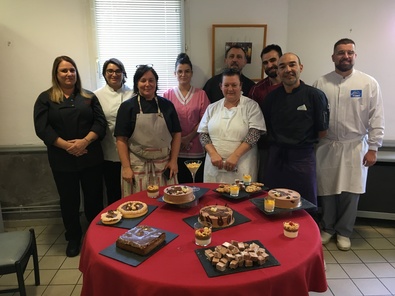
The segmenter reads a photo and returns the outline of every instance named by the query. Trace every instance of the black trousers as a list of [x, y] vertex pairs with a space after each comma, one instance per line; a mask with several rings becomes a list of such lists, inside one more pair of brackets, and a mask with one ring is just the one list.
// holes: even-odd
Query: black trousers
[[82, 188], [84, 204], [84, 212], [89, 223], [100, 213], [103, 208], [103, 176], [102, 174], [103, 168], [102, 164], [73, 172], [68, 172], [52, 171], [60, 198], [60, 204], [63, 222], [66, 231], [65, 236], [67, 241], [74, 240], [80, 240], [82, 236], [82, 230], [80, 220], [79, 211], [81, 198], [80, 195], [80, 188]]
[[[179, 184], [190, 183], [192, 183], [192, 178], [191, 174], [189, 170], [184, 163], [184, 161], [188, 160], [192, 160], [189, 158], [180, 158], [179, 156], [178, 161], [178, 180]], [[203, 182], [203, 178], [204, 166], [205, 158], [193, 158], [196, 160], [200, 160], [203, 162], [202, 163], [195, 175], [195, 182], [197, 183], [201, 183]]]
[[121, 162], [105, 161], [104, 162], [104, 169], [103, 174], [106, 188], [107, 200], [107, 204], [109, 205], [118, 200], [121, 198]]

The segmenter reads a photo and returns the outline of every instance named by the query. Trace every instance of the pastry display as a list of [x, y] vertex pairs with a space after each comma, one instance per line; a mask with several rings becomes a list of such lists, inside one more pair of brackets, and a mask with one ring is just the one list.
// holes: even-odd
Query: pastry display
[[109, 225], [118, 223], [122, 218], [122, 213], [116, 210], [110, 210], [102, 214], [101, 215], [101, 222], [104, 224]]
[[146, 255], [157, 247], [165, 241], [166, 237], [166, 233], [152, 227], [144, 225], [139, 225], [129, 230], [118, 238], [116, 242], [116, 247], [131, 252], [141, 255]]
[[291, 238], [295, 238], [298, 236], [299, 224], [295, 222], [289, 221], [283, 223], [284, 233], [285, 236]]
[[245, 190], [246, 192], [251, 193], [257, 192], [262, 190], [262, 187], [255, 185], [252, 184], [247, 186], [246, 185]]
[[226, 206], [216, 205], [209, 205], [211, 206], [206, 206], [200, 209], [199, 216], [199, 221], [202, 223], [207, 222], [211, 223], [212, 227], [214, 228], [218, 228], [225, 227], [230, 225], [234, 222], [233, 211], [230, 207]]
[[181, 204], [190, 202], [194, 200], [193, 190], [191, 187], [182, 185], [174, 185], [168, 187], [164, 189], [164, 193], [163, 200], [166, 202], [176, 204]]
[[147, 188], [147, 193], [148, 197], [153, 198], [155, 198], [159, 196], [159, 186], [157, 185], [148, 185]]
[[140, 201], [129, 201], [124, 203], [123, 203], [119, 206], [117, 210], [121, 213], [124, 218], [135, 218], [140, 217], [144, 215], [148, 212], [148, 205]]
[[[235, 182], [240, 188], [240, 190], [243, 190], [248, 193], [255, 193], [261, 191], [264, 185], [263, 183], [253, 182], [249, 183], [249, 185], [247, 185], [247, 183], [242, 182], [238, 181], [240, 182]], [[218, 188], [216, 188], [216, 192], [221, 193], [227, 193], [229, 194], [231, 190], [231, 184], [229, 184], [223, 183], [218, 186]]]
[[279, 208], [288, 209], [296, 208], [300, 206], [301, 204], [301, 197], [299, 193], [293, 190], [289, 189], [280, 188], [278, 189], [273, 189], [268, 192], [269, 196], [275, 199], [275, 206]]
[[232, 239], [231, 243], [225, 242], [221, 245], [216, 246], [214, 249], [205, 249], [205, 255], [206, 257], [218, 271], [224, 271], [229, 268], [230, 269], [236, 269], [240, 267], [251, 267], [255, 265], [263, 265], [266, 261], [269, 256], [264, 248], [253, 242], [249, 244], [249, 243], [234, 241]]
[[218, 188], [216, 190], [217, 192], [222, 193], [230, 193], [230, 188], [231, 184], [220, 184]]

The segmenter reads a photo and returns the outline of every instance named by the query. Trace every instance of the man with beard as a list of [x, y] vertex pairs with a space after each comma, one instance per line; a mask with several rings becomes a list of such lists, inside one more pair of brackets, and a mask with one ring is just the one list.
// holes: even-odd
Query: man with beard
[[[227, 49], [225, 53], [225, 68], [233, 69], [241, 73], [242, 69], [243, 69], [247, 62], [246, 53], [244, 49], [239, 44], [234, 44]], [[211, 103], [218, 101], [224, 97], [220, 87], [222, 80], [222, 73], [214, 76], [207, 81], [203, 88], [207, 95]], [[242, 85], [242, 94], [247, 97], [251, 88], [251, 87], [255, 85], [255, 82], [246, 77], [242, 73], [240, 77]]]
[[327, 95], [330, 105], [331, 118], [327, 136], [320, 141], [316, 148], [318, 192], [322, 202], [321, 240], [324, 245], [336, 234], [337, 238], [337, 247], [341, 250], [348, 251], [351, 247], [350, 237], [352, 233], [356, 217], [359, 198], [360, 194], [365, 192], [368, 167], [373, 166], [377, 158], [377, 150], [382, 144], [384, 133], [384, 124], [383, 105], [380, 87], [376, 80], [372, 77], [354, 69], [356, 55], [354, 41], [344, 38], [335, 43], [332, 58], [336, 69], [320, 78], [313, 84]]
[[292, 53], [287, 53], [280, 57], [278, 64], [278, 74], [282, 83], [279, 87], [268, 94], [263, 103], [263, 112], [265, 119], [270, 147], [266, 171], [266, 185], [270, 188], [288, 188], [299, 192], [304, 198], [317, 206], [316, 165], [314, 151], [314, 146], [321, 137], [325, 136], [328, 127], [329, 115], [328, 102], [325, 94], [321, 91], [305, 84], [300, 78], [303, 67], [298, 56]]
[[[282, 55], [282, 50], [280, 46], [273, 44], [267, 46], [262, 50], [261, 55], [262, 65], [267, 76], [267, 77], [262, 80], [252, 87], [250, 91], [248, 96], [252, 99], [256, 101], [262, 109], [263, 102], [268, 93], [275, 89], [281, 85], [281, 81], [277, 73], [277, 64], [279, 59]], [[264, 183], [265, 183], [265, 168], [268, 157], [268, 152], [269, 146], [266, 134], [263, 134], [260, 138], [258, 142], [259, 163], [258, 172], [258, 181]]]

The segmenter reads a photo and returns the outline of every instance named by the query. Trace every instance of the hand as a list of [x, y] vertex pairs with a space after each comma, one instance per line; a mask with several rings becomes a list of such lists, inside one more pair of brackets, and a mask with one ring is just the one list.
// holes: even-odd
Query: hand
[[235, 170], [237, 163], [238, 159], [233, 154], [231, 155], [225, 160], [225, 165], [224, 163], [225, 168], [227, 171], [231, 171]]
[[217, 153], [216, 153], [212, 155], [210, 155], [212, 165], [218, 167], [218, 169], [222, 169], [223, 167], [223, 161], [221, 156]]
[[186, 136], [181, 138], [181, 150], [189, 151], [187, 150], [191, 149], [191, 142], [188, 136]]
[[170, 169], [170, 173], [169, 177], [170, 179], [178, 173], [178, 166], [177, 162], [176, 162], [168, 161], [170, 162], [166, 165], [165, 169], [169, 168]]
[[70, 140], [66, 142], [70, 144], [70, 145], [66, 150], [68, 153], [78, 157], [88, 153], [88, 150], [85, 148], [87, 147], [89, 143], [86, 140], [82, 139], [76, 139], [74, 140]]
[[128, 167], [122, 167], [121, 172], [122, 178], [125, 182], [130, 183], [132, 183], [133, 179], [134, 173], [130, 166]]
[[368, 150], [368, 151], [365, 155], [363, 159], [363, 165], [368, 167], [372, 166], [376, 163], [377, 159], [377, 151], [373, 150]]

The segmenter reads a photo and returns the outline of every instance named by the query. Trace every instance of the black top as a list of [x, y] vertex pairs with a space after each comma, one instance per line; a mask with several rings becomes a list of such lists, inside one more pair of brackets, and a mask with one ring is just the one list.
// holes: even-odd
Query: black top
[[[118, 110], [115, 128], [114, 132], [114, 136], [121, 136], [125, 137], [130, 138], [133, 133], [135, 127], [136, 121], [136, 116], [140, 111], [138, 103], [137, 96], [134, 96], [121, 104]], [[163, 114], [166, 124], [170, 133], [181, 132], [181, 128], [178, 116], [175, 108], [172, 102], [165, 98], [157, 96], [160, 110]], [[147, 100], [141, 96], [140, 101], [143, 113], [158, 113], [158, 108], [155, 99], [151, 100]]]
[[[220, 87], [220, 85], [222, 82], [222, 73], [217, 75], [216, 75], [209, 79], [204, 86], [203, 89], [206, 93], [211, 103], [218, 101], [224, 97], [224, 96]], [[250, 90], [255, 84], [255, 82], [251, 80], [247, 77], [242, 74], [241, 73], [242, 90], [244, 96], [248, 97]]]
[[[96, 96], [91, 92], [92, 98], [86, 98], [77, 93], [73, 94], [68, 98], [64, 98], [63, 102], [59, 103], [51, 102], [48, 90], [40, 94], [35, 103], [34, 108], [34, 123], [37, 136], [44, 142], [47, 147], [49, 163], [52, 169], [56, 171], [78, 171], [82, 169], [100, 164], [103, 160], [103, 154], [100, 141], [105, 135], [107, 123], [101, 106]], [[65, 140], [82, 139], [91, 131], [95, 132], [99, 136], [98, 140], [94, 141], [87, 146], [88, 153], [78, 157], [71, 155], [66, 151], [53, 145], [56, 139], [59, 137]]]
[[306, 146], [310, 146], [318, 141], [318, 132], [327, 130], [329, 123], [329, 111], [328, 100], [323, 92], [313, 87], [307, 85], [301, 81], [300, 86], [296, 88], [290, 93], [286, 93], [283, 85], [269, 93], [263, 103], [262, 110], [264, 115], [270, 143], [275, 143], [281, 146], [298, 146], [302, 147]]

